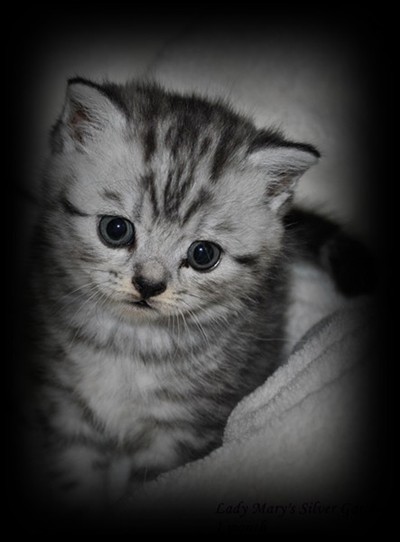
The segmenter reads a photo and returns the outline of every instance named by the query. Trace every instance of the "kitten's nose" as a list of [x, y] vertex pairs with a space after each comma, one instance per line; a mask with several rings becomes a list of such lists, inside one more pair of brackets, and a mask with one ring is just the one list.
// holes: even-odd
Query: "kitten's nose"
[[156, 282], [150, 281], [144, 277], [139, 275], [132, 278], [132, 282], [135, 287], [141, 295], [143, 299], [147, 299], [159, 295], [165, 291], [167, 286], [165, 282]]

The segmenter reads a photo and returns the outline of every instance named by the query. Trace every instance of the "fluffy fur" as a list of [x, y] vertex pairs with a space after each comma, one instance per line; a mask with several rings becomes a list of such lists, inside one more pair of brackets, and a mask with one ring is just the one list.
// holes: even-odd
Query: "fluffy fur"
[[[264, 381], [281, 362], [286, 302], [287, 243], [282, 221], [299, 177], [318, 159], [318, 152], [309, 144], [290, 142], [273, 130], [260, 130], [228, 106], [196, 97], [171, 94], [154, 85], [131, 83], [124, 86], [76, 79], [69, 81], [64, 109], [51, 134], [51, 153], [46, 170], [36, 234], [33, 283], [34, 317], [31, 329], [35, 346], [32, 368], [38, 428], [41, 432], [48, 483], [43, 484], [47, 495], [52, 487], [55, 495], [76, 505], [90, 506], [120, 497], [132, 483], [137, 483], [209, 452], [220, 444], [223, 428], [235, 403]], [[98, 230], [103, 216], [123, 217], [134, 225], [135, 237], [131, 245], [117, 248], [106, 246]], [[199, 239], [221, 246], [220, 262], [205, 273], [192, 268], [188, 259], [188, 248]], [[147, 298], [144, 305], [135, 282], [138, 276], [152, 284], [165, 283], [165, 291]]]

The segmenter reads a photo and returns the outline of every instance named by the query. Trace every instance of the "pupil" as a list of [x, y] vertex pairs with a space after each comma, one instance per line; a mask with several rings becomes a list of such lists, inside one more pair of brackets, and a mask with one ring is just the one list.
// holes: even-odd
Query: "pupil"
[[125, 235], [127, 231], [127, 227], [125, 221], [124, 221], [120, 219], [114, 219], [109, 222], [106, 229], [107, 229], [107, 233], [110, 238], [115, 240], [120, 239]]
[[212, 260], [213, 256], [213, 248], [211, 244], [207, 244], [203, 243], [204, 244], [200, 244], [195, 248], [193, 256], [197, 264], [202, 265], [206, 265]]

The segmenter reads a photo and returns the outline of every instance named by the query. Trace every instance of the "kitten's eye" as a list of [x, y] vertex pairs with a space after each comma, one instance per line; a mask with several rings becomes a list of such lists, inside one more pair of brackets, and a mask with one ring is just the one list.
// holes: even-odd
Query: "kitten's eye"
[[134, 226], [131, 222], [124, 218], [116, 216], [104, 216], [100, 218], [99, 229], [99, 234], [103, 241], [110, 247], [116, 248], [130, 245], [134, 242], [135, 234]]
[[206, 241], [196, 241], [188, 248], [187, 258], [188, 264], [194, 269], [198, 271], [208, 271], [214, 268], [219, 263], [221, 255], [221, 248], [214, 243]]

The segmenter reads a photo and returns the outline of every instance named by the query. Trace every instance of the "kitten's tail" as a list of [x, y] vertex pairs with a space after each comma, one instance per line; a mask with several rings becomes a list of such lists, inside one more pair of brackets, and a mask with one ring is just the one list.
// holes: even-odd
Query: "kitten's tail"
[[336, 286], [341, 293], [349, 297], [373, 293], [378, 283], [377, 265], [374, 257], [369, 250], [362, 242], [345, 232], [340, 225], [327, 218], [312, 212], [293, 207], [284, 217], [284, 224], [289, 238], [289, 242], [294, 248], [296, 256], [310, 260], [319, 265], [329, 273], [333, 279]]

